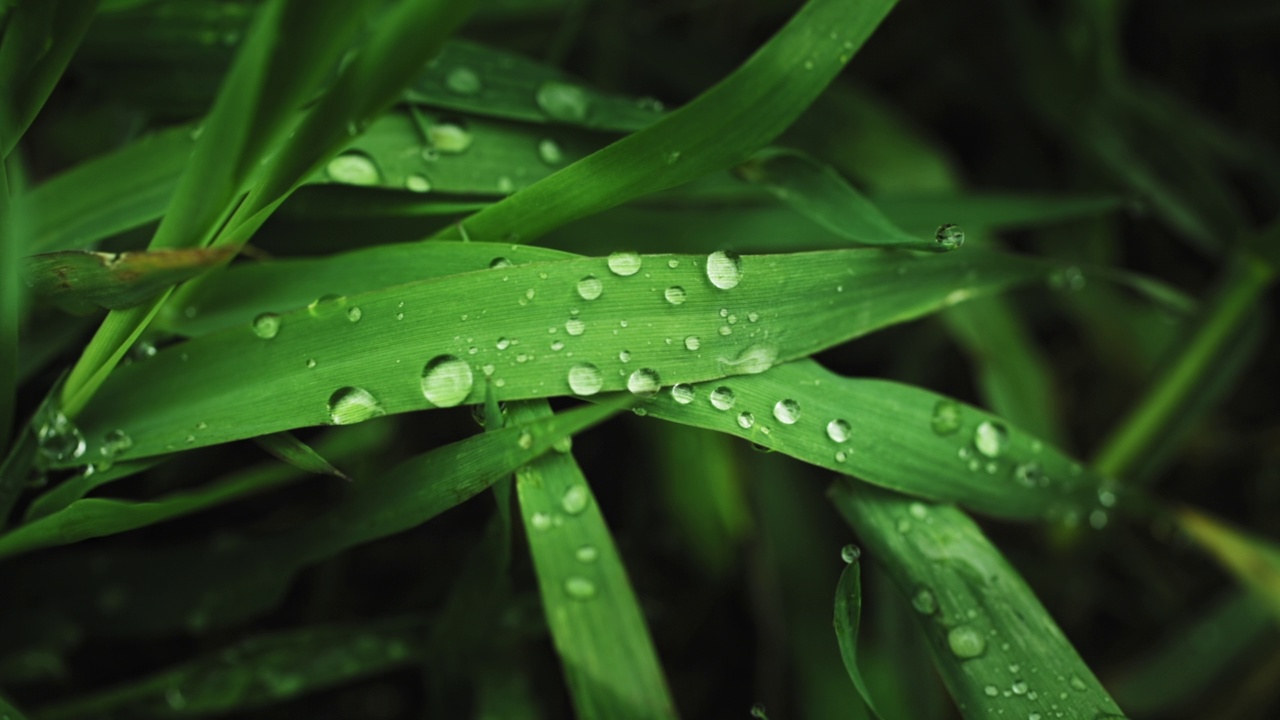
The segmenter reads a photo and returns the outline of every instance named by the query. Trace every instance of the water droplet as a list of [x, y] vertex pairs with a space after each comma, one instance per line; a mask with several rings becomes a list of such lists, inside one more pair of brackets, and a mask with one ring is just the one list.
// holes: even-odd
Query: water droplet
[[418, 173], [414, 173], [407, 176], [405, 180], [405, 187], [410, 191], [420, 193], [429, 192], [432, 187], [428, 178], [424, 175]]
[[557, 340], [551, 343], [550, 349], [558, 352], [564, 348], [564, 342]]
[[469, 364], [455, 356], [446, 354], [435, 357], [425, 365], [421, 379], [421, 388], [425, 398], [438, 407], [453, 407], [461, 404], [471, 392], [474, 381], [473, 371]]
[[726, 411], [732, 408], [736, 400], [736, 396], [732, 389], [726, 386], [720, 386], [711, 392], [709, 399], [712, 406], [721, 411]]
[[511, 346], [511, 342], [508, 338], [504, 337], [499, 337], [495, 343], [496, 349], [500, 350], [506, 350]]
[[999, 690], [996, 686], [992, 685], [986, 685], [983, 689], [984, 694], [990, 697], [997, 697], [999, 694]]
[[1078, 691], [1083, 691], [1087, 690], [1087, 686], [1083, 679], [1076, 675], [1072, 675], [1069, 681], [1069, 685], [1074, 689]]
[[574, 484], [565, 491], [561, 498], [561, 505], [565, 512], [571, 515], [577, 515], [583, 512], [589, 504], [591, 496], [585, 485], [578, 484]]
[[577, 86], [565, 83], [553, 81], [546, 81], [537, 89], [535, 98], [538, 105], [549, 117], [558, 120], [572, 122], [580, 122], [586, 119], [589, 109], [589, 100], [585, 92]]
[[358, 423], [372, 418], [386, 415], [386, 411], [378, 400], [368, 391], [362, 388], [347, 386], [339, 389], [332, 394], [328, 401], [328, 409], [330, 422], [334, 425], [348, 425]]
[[113, 458], [131, 448], [133, 444], [132, 438], [122, 429], [116, 429], [105, 433], [99, 452], [106, 458]]
[[592, 545], [587, 544], [579, 547], [575, 552], [575, 558], [580, 562], [589, 564], [594, 562], [599, 558], [599, 553], [596, 547]]
[[986, 642], [981, 633], [970, 625], [959, 625], [949, 631], [947, 637], [948, 645], [953, 654], [960, 659], [969, 659], [979, 657], [985, 652]]
[[553, 442], [552, 449], [557, 452], [563, 454], [567, 454], [572, 450], [573, 440], [572, 436], [566, 435]]
[[435, 151], [448, 154], [457, 154], [465, 151], [472, 145], [473, 137], [469, 131], [462, 125], [450, 122], [443, 122], [431, 125], [426, 132], [427, 138]]
[[700, 347], [700, 341], [698, 337], [694, 336], [689, 336], [684, 339], [684, 345], [687, 350], [692, 351], [697, 351]]
[[622, 251], [610, 254], [607, 259], [607, 264], [610, 270], [615, 274], [621, 276], [631, 276], [637, 273], [640, 269], [642, 264], [642, 257], [637, 253], [629, 251]]
[[767, 720], [767, 714], [765, 705], [761, 702], [757, 702], [752, 705], [750, 712], [751, 716], [759, 720]]
[[280, 317], [274, 313], [266, 312], [255, 317], [252, 323], [252, 327], [254, 334], [263, 339], [269, 339], [273, 338], [278, 334], [281, 324]]
[[848, 456], [846, 452], [842, 451], [836, 451], [834, 458], [837, 463], [843, 463], [847, 461]]
[[530, 526], [535, 530], [542, 532], [549, 530], [552, 526], [552, 519], [549, 514], [541, 512], [537, 512], [530, 516]]
[[528, 430], [522, 430], [517, 439], [517, 444], [521, 449], [528, 450], [532, 448], [533, 444], [533, 436]]
[[347, 310], [347, 317], [350, 322], [355, 323], [359, 321], [362, 317], [362, 310], [357, 306], [353, 306]]
[[1021, 485], [1028, 488], [1036, 486], [1042, 477], [1042, 469], [1039, 463], [1033, 462], [1018, 464], [1014, 470], [1014, 476], [1016, 481]]
[[937, 609], [937, 602], [935, 596], [929, 589], [921, 587], [913, 594], [911, 601], [913, 608], [918, 612], [925, 615], [932, 615]]
[[686, 299], [686, 291], [681, 286], [674, 286], [666, 288], [664, 295], [667, 302], [672, 305], [680, 305], [684, 303]]
[[658, 372], [652, 368], [642, 368], [633, 372], [629, 377], [627, 383], [628, 390], [639, 397], [652, 397], [661, 389], [661, 381]]
[[849, 439], [851, 432], [851, 427], [849, 423], [842, 419], [833, 419], [827, 424], [826, 429], [827, 436], [833, 441], [839, 443], [843, 443]]
[[732, 330], [728, 325], [718, 328], [718, 333], [723, 336], [728, 336], [732, 334]]
[[482, 82], [478, 74], [470, 68], [462, 66], [451, 69], [446, 76], [445, 85], [451, 91], [459, 95], [470, 96], [478, 94], [482, 88]]
[[740, 283], [743, 274], [741, 258], [735, 253], [724, 251], [717, 251], [710, 254], [707, 259], [706, 270], [707, 277], [714, 286], [720, 289], [726, 290], [734, 288]]
[[564, 588], [567, 595], [575, 600], [584, 601], [589, 600], [595, 597], [597, 590], [594, 582], [586, 578], [579, 576], [571, 576], [564, 581]]
[[931, 426], [934, 432], [939, 435], [949, 435], [959, 431], [961, 424], [961, 408], [958, 402], [944, 399], [939, 401], [935, 404], [931, 421]]
[[692, 403], [695, 398], [696, 392], [692, 385], [684, 383], [679, 383], [671, 387], [671, 393], [673, 398], [678, 404], [685, 405]]
[[744, 411], [738, 415], [737, 422], [740, 427], [744, 429], [748, 429], [752, 427], [755, 421], [752, 413]]
[[330, 178], [337, 182], [353, 185], [366, 186], [376, 185], [381, 181], [381, 177], [377, 167], [369, 157], [361, 153], [355, 152], [347, 152], [337, 156], [330, 160], [326, 167], [326, 171]]
[[631, 357], [631, 353], [625, 349], [619, 352], [619, 360], [624, 363], [630, 362]]
[[998, 422], [984, 421], [974, 430], [973, 443], [977, 451], [988, 458], [997, 458], [1006, 450], [1008, 443], [1008, 433], [1006, 428]]
[[777, 402], [774, 407], [773, 412], [774, 417], [780, 422], [787, 425], [791, 425], [796, 423], [800, 416], [800, 406], [798, 402], [792, 399], [784, 399]]
[[935, 235], [935, 241], [941, 247], [947, 250], [952, 250], [957, 249], [963, 245], [965, 237], [962, 229], [958, 226], [954, 224], [944, 224], [937, 228]]
[[509, 194], [513, 192], [515, 188], [514, 181], [508, 176], [504, 175], [497, 178], [496, 187], [498, 192], [504, 194]]
[[555, 140], [547, 138], [541, 140], [538, 144], [537, 152], [540, 159], [547, 164], [554, 166], [563, 163], [563, 153], [559, 145]]
[[568, 375], [568, 382], [571, 389], [575, 394], [586, 396], [599, 392], [603, 384], [603, 375], [596, 365], [588, 363], [580, 363], [570, 368]]
[[858, 561], [862, 552], [856, 545], [850, 544], [846, 544], [841, 550], [841, 559], [847, 564], [851, 564]]
[[577, 318], [571, 318], [566, 321], [564, 326], [566, 333], [572, 336], [581, 336], [585, 331], [585, 322]]
[[727, 375], [757, 374], [764, 372], [772, 367], [777, 358], [777, 347], [770, 345], [751, 345], [740, 352], [735, 358], [729, 359], [723, 357], [719, 358], [720, 371]]
[[87, 444], [83, 435], [77, 426], [61, 412], [55, 409], [46, 408], [39, 413], [37, 428], [37, 446], [41, 455], [47, 459], [55, 461], [76, 460], [84, 454]]
[[305, 366], [309, 369], [313, 369], [317, 366], [317, 362], [314, 358], [309, 358], [304, 362]]

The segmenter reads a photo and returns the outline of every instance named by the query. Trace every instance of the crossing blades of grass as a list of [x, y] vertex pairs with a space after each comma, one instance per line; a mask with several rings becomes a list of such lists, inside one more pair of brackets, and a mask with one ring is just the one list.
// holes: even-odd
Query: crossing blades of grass
[[281, 432], [254, 438], [255, 443], [278, 459], [308, 473], [328, 475], [347, 480], [351, 479], [314, 449], [288, 432]]
[[[513, 235], [529, 241], [566, 222], [734, 165], [774, 139], [815, 99], [841, 70], [893, 6], [894, 0], [851, 3], [840, 0], [810, 0], [780, 31], [735, 72], [685, 106], [648, 127], [613, 144], [464, 221], [470, 239], [494, 241]], [[449, 231], [446, 237], [460, 237], [460, 233]]]
[[[651, 718], [676, 717], [676, 711], [638, 603], [600, 509], [578, 465], [566, 451], [545, 455], [517, 471], [516, 489], [548, 624], [579, 717]], [[520, 423], [551, 416], [545, 400], [510, 405], [511, 420]]]
[[[919, 255], [875, 248], [777, 256], [642, 256], [633, 254], [541, 262], [441, 277], [350, 296], [321, 297], [309, 307], [244, 318], [243, 324], [171, 347], [146, 360], [120, 369], [81, 419], [91, 453], [98, 453], [105, 433], [120, 430], [133, 439], [122, 460], [312, 425], [348, 423], [371, 415], [481, 402], [483, 378], [492, 377], [501, 400], [632, 390], [646, 395], [661, 386], [756, 372], [884, 327], [1043, 276], [1039, 261], [981, 251]], [[794, 278], [784, 287], [773, 281], [778, 277]]]
[[98, 487], [141, 473], [169, 459], [171, 456], [157, 456], [141, 460], [116, 463], [103, 471], [95, 468], [62, 481], [33, 500], [24, 514], [23, 521], [28, 523], [63, 509], [77, 500], [84, 497]]
[[921, 503], [847, 479], [836, 483], [830, 492], [836, 507], [863, 540], [865, 554], [883, 567], [903, 595], [910, 599], [933, 654], [935, 664], [964, 718], [1040, 717], [1120, 718], [1124, 716], [1019, 575], [966, 515], [954, 507]]
[[252, 637], [142, 679], [91, 695], [55, 703], [41, 708], [39, 717], [46, 720], [109, 715], [126, 715], [132, 717], [189, 717], [249, 710], [272, 706], [322, 689], [387, 672], [419, 660], [423, 622], [415, 618], [397, 618], [344, 626], [321, 626]]
[[78, 251], [67, 251], [31, 256], [26, 259], [23, 271], [25, 283], [38, 298], [75, 314], [84, 314], [99, 309], [121, 309], [141, 304], [171, 286], [195, 276], [227, 260], [232, 254], [228, 248], [197, 248], [148, 252], [105, 253]]
[[[23, 615], [4, 606], [40, 597], [41, 613], [67, 614], [80, 619], [97, 634], [113, 636], [163, 633], [182, 628], [195, 633], [226, 627], [278, 604], [298, 570], [352, 547], [416, 527], [485, 490], [492, 483], [547, 452], [566, 437], [594, 426], [635, 401], [626, 397], [610, 404], [570, 410], [552, 417], [477, 435], [427, 452], [404, 461], [381, 476], [345, 485], [348, 491], [338, 503], [311, 520], [287, 530], [248, 541], [242, 536], [231, 536], [218, 543], [199, 542], [93, 557], [91, 565], [82, 564], [89, 556], [44, 560], [38, 578], [29, 572], [20, 574], [30, 594], [14, 597], [0, 595], [0, 632], [9, 632], [3, 620]], [[149, 598], [147, 603], [130, 603], [105, 609], [96, 603], [97, 591], [105, 581], [128, 597]]]
[[840, 575], [835, 595], [834, 626], [837, 640], [845, 666], [850, 678], [874, 718], [880, 719], [858, 666], [857, 651], [862, 602], [861, 575], [858, 552], [854, 546], [847, 546], [844, 551], [847, 565]]
[[0, 159], [8, 157], [46, 101], [88, 28], [98, 4], [98, 0], [23, 0], [14, 5], [5, 16], [0, 41]]
[[[661, 395], [647, 407], [648, 416], [729, 433], [812, 464], [852, 476], [889, 489], [934, 500], [957, 502], [985, 514], [1024, 519], [1057, 518], [1078, 521], [1094, 510], [1106, 512], [1097, 495], [1105, 480], [1062, 452], [992, 414], [916, 387], [880, 380], [841, 377], [806, 359], [777, 366], [763, 373], [689, 385]], [[1116, 498], [1103, 495], [1109, 504]]]
[[1177, 520], [1185, 531], [1199, 544], [1211, 553], [1222, 566], [1266, 602], [1274, 616], [1280, 620], [1280, 548], [1274, 543], [1235, 528], [1204, 513], [1190, 508], [1182, 508], [1176, 512]]

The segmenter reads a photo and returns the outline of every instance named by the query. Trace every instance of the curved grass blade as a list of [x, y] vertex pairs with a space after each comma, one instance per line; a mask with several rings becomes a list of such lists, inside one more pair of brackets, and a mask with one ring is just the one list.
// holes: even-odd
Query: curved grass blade
[[838, 582], [835, 596], [834, 625], [837, 640], [845, 667], [851, 680], [873, 717], [877, 720], [881, 717], [876, 709], [871, 696], [857, 664], [857, 646], [860, 622], [861, 604], [860, 564], [856, 556], [842, 572]]
[[910, 599], [933, 654], [935, 664], [964, 718], [1056, 716], [1120, 720], [1124, 716], [1020, 576], [963, 512], [948, 505], [928, 505], [847, 479], [834, 484], [830, 492], [837, 508], [862, 539], [867, 555], [876, 559], [903, 595]]
[[942, 246], [932, 238], [914, 236], [904, 231], [887, 218], [872, 202], [854, 188], [833, 169], [798, 151], [772, 148], [761, 152], [738, 168], [739, 174], [749, 181], [760, 185], [795, 211], [832, 232], [856, 244], [927, 251], [950, 250], [959, 245]]
[[913, 386], [875, 379], [846, 378], [831, 373], [809, 359], [779, 365], [763, 373], [695, 384], [678, 392], [664, 393], [646, 406], [648, 416], [731, 434], [820, 467], [859, 478], [874, 485], [933, 500], [959, 503], [980, 512], [1009, 518], [1078, 520], [1101, 507], [1097, 495], [1105, 480], [1060, 451], [990, 413]]
[[[141, 460], [116, 463], [107, 469], [87, 471], [63, 481], [39, 496], [29, 505], [23, 517], [24, 523], [28, 523], [61, 510], [103, 485], [141, 473], [166, 461], [172, 457], [161, 455]], [[0, 535], [1, 544], [6, 536]]]
[[[545, 455], [517, 471], [516, 487], [547, 621], [579, 717], [675, 718], [676, 710], [641, 611], [612, 538], [585, 478], [570, 454], [557, 452]], [[511, 419], [518, 423], [548, 417], [552, 412], [545, 400], [510, 405]]]
[[[612, 263], [643, 263], [644, 270], [628, 276], [614, 275], [604, 258], [578, 258], [453, 275], [320, 302], [255, 323], [247, 316], [241, 325], [170, 347], [147, 360], [119, 369], [80, 420], [92, 454], [108, 430], [123, 429], [135, 440], [120, 460], [343, 420], [330, 410], [343, 388], [360, 388], [387, 414], [482, 401], [483, 389], [476, 379], [492, 377], [502, 400], [569, 395], [569, 369], [589, 363], [587, 393], [627, 389], [630, 376], [641, 368], [656, 371], [658, 384], [667, 385], [763, 371], [773, 364], [807, 355], [875, 330], [1045, 275], [1043, 262], [1010, 255], [976, 252], [924, 256], [874, 248], [776, 256], [627, 256]], [[436, 389], [424, 374], [428, 362], [447, 363], [449, 380]], [[585, 300], [578, 283], [589, 275], [599, 282], [599, 299]], [[718, 283], [738, 286], [721, 290], [707, 276], [708, 262]], [[798, 279], [784, 288], [771, 281], [779, 276]], [[648, 370], [630, 382], [652, 383]], [[189, 438], [188, 427], [202, 427]]]
[[112, 253], [67, 251], [31, 256], [25, 259], [24, 275], [26, 284], [36, 296], [74, 314], [84, 314], [100, 309], [122, 309], [141, 304], [171, 286], [196, 276], [228, 260], [232, 254], [229, 248], [194, 248], [165, 251]]
[[1240, 582], [1264, 600], [1276, 619], [1280, 620], [1280, 546], [1252, 534], [1244, 532], [1193, 508], [1181, 508], [1175, 512], [1176, 519], [1184, 530], [1199, 544], [1213, 555], [1218, 562]]
[[[632, 398], [620, 398], [617, 402], [571, 410], [546, 419], [477, 435], [407, 459], [380, 477], [346, 485], [348, 492], [339, 503], [306, 523], [280, 533], [248, 540], [236, 535], [217, 543], [199, 542], [96, 557], [86, 566], [84, 556], [42, 561], [39, 579], [26, 572], [19, 574], [30, 593], [19, 597], [0, 596], [0, 631], [6, 618], [27, 617], [34, 610], [21, 604], [40, 597], [39, 613], [75, 617], [89, 630], [103, 636], [151, 635], [183, 628], [195, 634], [226, 627], [278, 604], [298, 570], [356, 546], [413, 528], [462, 503], [548, 451], [565, 437], [597, 425], [632, 403]], [[148, 599], [105, 611], [96, 601], [97, 591], [105, 582], [129, 597]], [[4, 604], [17, 603], [22, 612]]]
[[3, 33], [0, 43], [0, 158], [7, 158], [41, 109], [80, 43], [92, 20], [99, 0], [20, 0], [3, 18], [0, 29]]
[[48, 720], [107, 715], [137, 717], [189, 717], [269, 707], [317, 691], [370, 676], [382, 674], [420, 660], [422, 621], [415, 618], [399, 618], [344, 626], [318, 626], [249, 638], [142, 679], [84, 697], [59, 702], [41, 708], [39, 717]]
[[318, 452], [289, 433], [279, 432], [254, 438], [255, 443], [274, 457], [307, 473], [327, 475], [346, 480], [352, 479], [333, 465]]
[[[605, 148], [517, 194], [474, 215], [463, 223], [466, 231], [473, 240], [494, 241], [514, 236], [529, 240], [570, 221], [734, 165], [777, 137], [822, 91], [841, 70], [895, 4], [895, 0], [871, 0], [854, 4], [843, 0], [810, 0], [784, 27], [737, 70], [697, 98], [652, 125]], [[442, 237], [462, 237], [458, 231], [448, 231]]]

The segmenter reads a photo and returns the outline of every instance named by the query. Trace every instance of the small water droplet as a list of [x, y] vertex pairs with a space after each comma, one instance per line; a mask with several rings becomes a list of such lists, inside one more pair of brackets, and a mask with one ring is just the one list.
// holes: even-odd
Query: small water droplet
[[944, 224], [937, 228], [935, 235], [935, 241], [941, 247], [948, 250], [952, 250], [957, 249], [963, 245], [965, 238], [963, 230], [958, 226], [954, 224]]
[[511, 342], [508, 338], [504, 337], [499, 337], [495, 343], [496, 349], [500, 350], [506, 350], [511, 346]]
[[1082, 692], [1087, 690], [1087, 686], [1083, 679], [1076, 675], [1072, 675], [1069, 681], [1069, 685], [1074, 689]]
[[567, 454], [572, 450], [573, 442], [572, 436], [566, 435], [553, 442], [552, 449], [557, 452], [563, 454]]
[[997, 697], [999, 694], [999, 690], [996, 686], [992, 685], [986, 685], [983, 689], [984, 694], [990, 697]]
[[654, 368], [642, 368], [633, 372], [629, 377], [627, 383], [628, 390], [639, 397], [652, 397], [661, 389], [661, 382], [659, 374]]
[[566, 321], [564, 326], [566, 333], [572, 336], [581, 336], [585, 331], [586, 326], [583, 320], [576, 318], [571, 318]]
[[947, 639], [950, 650], [958, 659], [969, 659], [979, 657], [985, 652], [986, 642], [981, 633], [968, 624], [954, 627], [948, 632]]
[[522, 430], [517, 439], [517, 444], [521, 449], [528, 450], [532, 448], [533, 444], [533, 436], [528, 430]]
[[974, 430], [973, 443], [976, 450], [983, 455], [989, 458], [997, 458], [1006, 450], [1008, 443], [1008, 431], [1002, 424], [990, 421], [984, 421]]
[[681, 286], [673, 286], [667, 288], [664, 293], [664, 297], [669, 304], [678, 306], [684, 303], [686, 299], [686, 291]]
[[778, 401], [775, 405], [773, 411], [774, 417], [780, 422], [787, 425], [795, 424], [798, 420], [800, 416], [800, 406], [798, 402], [793, 399], [784, 399]]
[[911, 600], [913, 608], [918, 612], [924, 615], [932, 615], [937, 609], [937, 602], [933, 593], [928, 588], [920, 587], [913, 595]]
[[308, 358], [305, 362], [305, 366], [309, 369], [314, 369], [317, 365], [317, 361], [312, 358]]
[[548, 165], [555, 166], [563, 163], [563, 153], [558, 143], [554, 139], [547, 138], [539, 141], [537, 150], [539, 158]]
[[764, 704], [760, 702], [756, 702], [752, 706], [750, 711], [751, 717], [756, 718], [756, 720], [768, 720], [766, 708]]
[[1028, 488], [1036, 486], [1042, 477], [1042, 470], [1040, 464], [1033, 461], [1016, 465], [1014, 472], [1014, 477], [1018, 484]]
[[862, 552], [856, 545], [850, 544], [845, 544], [841, 550], [841, 559], [847, 564], [851, 564], [858, 561]]
[[732, 389], [726, 386], [720, 386], [713, 390], [709, 396], [709, 400], [712, 406], [721, 411], [726, 411], [732, 408], [736, 400], [736, 396]]
[[631, 357], [631, 353], [625, 349], [619, 352], [619, 360], [624, 363], [630, 362]]
[[1013, 683], [1010, 688], [1015, 695], [1025, 695], [1028, 690], [1028, 686], [1023, 680], [1018, 680]]
[[348, 425], [358, 423], [372, 418], [386, 415], [386, 411], [378, 400], [368, 391], [362, 388], [347, 386], [339, 389], [332, 394], [328, 401], [328, 410], [330, 423], [334, 425]]
[[347, 310], [347, 316], [349, 321], [353, 323], [359, 322], [362, 317], [362, 310], [357, 306], [353, 306]]
[[682, 155], [681, 150], [673, 150], [666, 152], [663, 156], [664, 162], [669, 165], [673, 165], [679, 161]]
[[671, 387], [671, 393], [673, 398], [678, 404], [685, 405], [692, 403], [695, 398], [696, 392], [692, 385], [685, 383], [679, 383]]
[[252, 329], [255, 335], [264, 339], [269, 339], [273, 338], [278, 334], [281, 324], [280, 317], [274, 313], [266, 312], [255, 317], [252, 323]]
[[580, 562], [589, 564], [594, 562], [599, 558], [599, 553], [596, 547], [589, 544], [579, 546], [575, 552], [575, 558]]
[[132, 438], [122, 429], [116, 429], [106, 433], [100, 446], [99, 451], [103, 456], [109, 459], [113, 458], [131, 448], [133, 444]]
[[610, 254], [607, 259], [607, 264], [610, 270], [615, 274], [621, 276], [631, 276], [637, 273], [640, 269], [642, 264], [642, 257], [637, 253], [629, 251], [621, 251]]
[[931, 420], [931, 426], [934, 432], [939, 435], [948, 435], [953, 434], [959, 430], [961, 425], [961, 407], [956, 401], [942, 399], [935, 404]]
[[570, 368], [568, 375], [568, 382], [571, 389], [575, 394], [586, 396], [599, 392], [603, 384], [603, 376], [598, 367], [590, 363], [579, 363]]
[[462, 403], [471, 392], [474, 382], [473, 370], [468, 363], [452, 355], [445, 354], [434, 357], [424, 367], [421, 379], [421, 388], [425, 398], [438, 407], [453, 407]]
[[536, 92], [535, 99], [539, 107], [550, 117], [557, 120], [572, 122], [580, 122], [586, 119], [590, 105], [587, 95], [580, 87], [562, 82], [548, 81], [541, 84]]
[[720, 289], [726, 290], [734, 288], [740, 283], [743, 274], [741, 258], [735, 253], [724, 251], [717, 251], [710, 254], [707, 259], [706, 270], [707, 277], [714, 286]]
[[473, 141], [473, 137], [467, 129], [459, 124], [451, 122], [442, 122], [431, 125], [426, 132], [427, 138], [433, 149], [438, 153], [457, 154], [464, 152], [470, 147]]
[[424, 174], [414, 173], [407, 176], [405, 180], [405, 185], [406, 189], [413, 192], [422, 193], [429, 192], [432, 187], [430, 181]]
[[353, 185], [366, 186], [377, 185], [381, 179], [379, 171], [372, 159], [362, 153], [354, 152], [346, 152], [331, 159], [326, 166], [326, 171], [330, 178], [337, 182]]
[[508, 176], [504, 175], [497, 178], [496, 187], [498, 192], [504, 194], [511, 194], [515, 189], [515, 185], [513, 180]]
[[549, 530], [552, 526], [552, 519], [549, 514], [541, 512], [536, 512], [530, 516], [530, 526], [535, 530], [542, 532]]
[[564, 588], [567, 595], [575, 600], [584, 601], [594, 598], [597, 592], [594, 582], [586, 578], [579, 576], [571, 576], [564, 581]]
[[833, 419], [827, 424], [826, 429], [827, 436], [833, 441], [839, 443], [845, 442], [849, 439], [851, 432], [851, 427], [849, 423], [842, 419]]
[[700, 347], [700, 341], [698, 337], [694, 336], [689, 336], [684, 339], [684, 345], [687, 350], [692, 351], [697, 351]]
[[462, 66], [451, 69], [446, 76], [445, 85], [451, 91], [459, 95], [470, 96], [478, 94], [481, 90], [483, 85], [480, 76], [470, 68]]
[[755, 420], [752, 413], [744, 411], [738, 415], [737, 422], [740, 427], [744, 429], [750, 429], [754, 424]]
[[585, 485], [575, 484], [566, 489], [561, 498], [561, 505], [565, 512], [571, 515], [577, 515], [583, 512], [589, 504], [591, 496]]
[[47, 459], [55, 461], [75, 460], [83, 455], [87, 446], [84, 436], [76, 425], [60, 411], [46, 408], [39, 413], [35, 422], [37, 426], [37, 447], [41, 455]]
[[845, 451], [836, 451], [834, 458], [837, 463], [843, 463], [847, 461], [848, 456]]

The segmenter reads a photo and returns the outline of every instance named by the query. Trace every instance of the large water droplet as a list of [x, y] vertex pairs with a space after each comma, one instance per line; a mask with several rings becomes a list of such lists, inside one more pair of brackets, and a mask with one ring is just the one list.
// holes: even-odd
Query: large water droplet
[[692, 351], [697, 351], [700, 347], [700, 341], [698, 337], [694, 336], [689, 336], [684, 339], [684, 345], [687, 350]]
[[984, 421], [975, 430], [973, 438], [974, 447], [983, 455], [990, 458], [998, 457], [1006, 450], [1008, 443], [1008, 433], [1006, 428], [998, 422]]
[[421, 382], [421, 389], [426, 399], [438, 407], [453, 407], [462, 403], [471, 392], [474, 382], [472, 367], [466, 362], [452, 355], [444, 354], [431, 359], [424, 367]]
[[934, 432], [939, 435], [948, 435], [953, 434], [959, 430], [961, 425], [961, 407], [956, 401], [942, 399], [935, 404], [931, 420], [931, 426]]
[[424, 175], [418, 173], [414, 173], [407, 176], [405, 180], [405, 186], [409, 191], [421, 193], [429, 192], [432, 186], [429, 179]]
[[674, 286], [666, 288], [664, 295], [667, 302], [672, 305], [680, 305], [684, 303], [686, 299], [686, 291], [681, 286]]
[[595, 562], [599, 556], [599, 552], [595, 546], [587, 544], [579, 547], [575, 552], [575, 558], [580, 562], [589, 564]]
[[969, 625], [960, 625], [953, 628], [948, 632], [947, 639], [949, 648], [956, 657], [962, 659], [969, 659], [981, 656], [985, 652], [986, 642], [980, 631]]
[[925, 615], [932, 615], [937, 609], [937, 602], [933, 593], [927, 588], [921, 587], [916, 590], [911, 599], [912, 606], [918, 612]]
[[347, 152], [337, 156], [330, 160], [326, 167], [326, 171], [330, 178], [337, 182], [353, 185], [368, 186], [377, 185], [380, 181], [381, 177], [377, 167], [369, 157], [361, 153], [355, 152]]
[[764, 372], [772, 367], [777, 358], [777, 347], [770, 345], [751, 345], [744, 349], [734, 358], [719, 358], [720, 370], [726, 375], [733, 375], [756, 374]]
[[280, 317], [274, 313], [266, 312], [255, 317], [252, 323], [252, 327], [254, 334], [263, 339], [269, 339], [273, 338], [277, 335], [281, 325]]
[[935, 235], [935, 241], [941, 247], [947, 250], [953, 250], [962, 246], [965, 239], [964, 231], [958, 226], [954, 224], [944, 224], [937, 229]]
[[132, 438], [122, 429], [116, 429], [105, 433], [100, 449], [100, 453], [108, 459], [113, 458], [131, 448], [133, 444]]
[[706, 270], [707, 277], [715, 287], [726, 290], [734, 288], [740, 283], [743, 274], [741, 258], [735, 253], [724, 251], [717, 251], [710, 254], [707, 259]]
[[738, 415], [737, 422], [740, 427], [744, 429], [750, 429], [754, 424], [755, 420], [752, 413], [744, 411]]
[[784, 399], [777, 402], [774, 407], [773, 412], [774, 417], [780, 422], [787, 425], [795, 424], [798, 420], [801, 412], [799, 403], [793, 399]]
[[720, 386], [713, 390], [709, 396], [709, 400], [713, 407], [722, 411], [726, 411], [732, 408], [736, 400], [736, 396], [732, 389], [726, 386]]
[[580, 297], [585, 300], [595, 300], [602, 294], [603, 288], [603, 284], [601, 280], [593, 275], [588, 275], [577, 282], [577, 291]]
[[47, 459], [54, 461], [76, 460], [84, 454], [87, 445], [83, 435], [77, 426], [60, 411], [45, 409], [39, 414], [37, 428], [37, 447], [41, 455]]
[[448, 89], [459, 95], [470, 96], [478, 94], [483, 86], [481, 79], [477, 73], [468, 67], [460, 66], [450, 70], [445, 79], [445, 84]]
[[470, 132], [459, 124], [444, 122], [431, 125], [426, 131], [427, 139], [437, 152], [449, 154], [457, 154], [465, 151], [472, 145], [473, 137]]
[[633, 372], [629, 377], [627, 383], [628, 390], [639, 397], [650, 397], [656, 394], [661, 388], [661, 380], [658, 372], [652, 368], [642, 368]]
[[635, 274], [640, 270], [642, 263], [642, 258], [638, 253], [630, 251], [622, 251], [610, 254], [607, 259], [607, 264], [610, 270], [615, 274], [621, 276], [630, 276]]
[[537, 150], [539, 158], [548, 165], [556, 166], [563, 162], [563, 153], [558, 143], [555, 140], [547, 138], [540, 141]]
[[330, 422], [335, 425], [348, 425], [358, 423], [372, 418], [386, 415], [386, 411], [378, 400], [367, 390], [357, 387], [343, 387], [334, 392], [329, 398], [328, 407]]
[[692, 385], [685, 383], [678, 383], [672, 387], [671, 392], [673, 398], [678, 404], [685, 405], [692, 403], [696, 396], [696, 392]]
[[839, 443], [843, 443], [849, 439], [851, 432], [851, 427], [849, 423], [842, 419], [833, 419], [827, 424], [826, 429], [827, 436], [833, 441]]
[[597, 366], [589, 363], [580, 363], [570, 368], [568, 375], [568, 382], [571, 389], [575, 394], [586, 396], [599, 392], [603, 384], [603, 375]]
[[571, 515], [577, 515], [583, 512], [589, 504], [590, 500], [590, 493], [584, 485], [578, 484], [574, 484], [565, 491], [561, 498], [561, 505], [565, 512]]
[[584, 577], [578, 576], [571, 576], [564, 581], [564, 588], [567, 595], [575, 600], [584, 601], [594, 598], [597, 592], [594, 582]]
[[859, 560], [861, 553], [860, 548], [852, 544], [847, 544], [841, 548], [841, 559], [847, 564], [851, 564]]
[[546, 81], [537, 89], [535, 98], [538, 105], [549, 117], [558, 120], [573, 122], [580, 122], [586, 119], [589, 109], [589, 100], [585, 92], [579, 87], [565, 83], [553, 81]]

